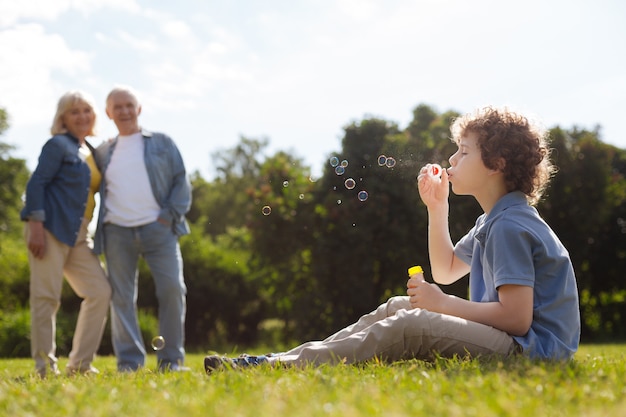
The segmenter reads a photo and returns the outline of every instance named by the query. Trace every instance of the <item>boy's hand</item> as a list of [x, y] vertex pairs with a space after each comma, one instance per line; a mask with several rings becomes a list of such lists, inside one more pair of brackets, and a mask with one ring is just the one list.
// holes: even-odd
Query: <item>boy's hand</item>
[[431, 208], [440, 204], [447, 203], [449, 192], [449, 184], [448, 175], [446, 169], [442, 169], [441, 176], [440, 178], [429, 174], [432, 165], [428, 164], [421, 168], [417, 178], [419, 194], [422, 200], [427, 207]]
[[431, 284], [422, 279], [410, 278], [407, 283], [407, 294], [410, 298], [410, 301], [412, 308], [419, 308], [434, 312], [441, 312], [443, 302], [447, 299], [447, 295], [435, 284]]

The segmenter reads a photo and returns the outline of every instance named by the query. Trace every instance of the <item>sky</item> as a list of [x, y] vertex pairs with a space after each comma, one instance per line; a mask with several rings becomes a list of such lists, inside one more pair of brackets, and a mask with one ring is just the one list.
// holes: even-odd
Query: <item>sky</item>
[[321, 172], [332, 152], [340, 152], [344, 126], [368, 117], [382, 118], [406, 128], [417, 105], [425, 104], [440, 112], [452, 110], [464, 113], [486, 105], [507, 106], [541, 120], [546, 127], [600, 129], [602, 141], [626, 149], [626, 134], [621, 128], [626, 107], [626, 3], [621, 0], [538, 0], [512, 1], [490, 0], [237, 0], [0, 0], [0, 104], [10, 115], [10, 128], [0, 139], [16, 147], [11, 156], [26, 159], [29, 169], [34, 170], [42, 146], [50, 136], [49, 130], [59, 97], [68, 90], [82, 89], [93, 96], [98, 106], [98, 136], [91, 141], [96, 145], [118, 133], [104, 111], [105, 96], [116, 85], [130, 85], [139, 92], [142, 107], [140, 123], [145, 129], [167, 133], [177, 142], [189, 172], [198, 171], [206, 180], [215, 177], [213, 154], [236, 147], [242, 137], [269, 140], [268, 155], [282, 149], [302, 159], [314, 174]]

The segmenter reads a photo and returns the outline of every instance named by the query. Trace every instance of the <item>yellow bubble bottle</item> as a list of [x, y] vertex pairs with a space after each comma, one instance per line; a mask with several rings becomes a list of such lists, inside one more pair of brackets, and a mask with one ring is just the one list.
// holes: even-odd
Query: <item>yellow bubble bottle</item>
[[422, 280], [424, 279], [423, 274], [423, 270], [421, 266], [413, 266], [408, 269], [408, 273], [409, 277], [413, 278], [414, 275], [421, 275], [419, 276]]

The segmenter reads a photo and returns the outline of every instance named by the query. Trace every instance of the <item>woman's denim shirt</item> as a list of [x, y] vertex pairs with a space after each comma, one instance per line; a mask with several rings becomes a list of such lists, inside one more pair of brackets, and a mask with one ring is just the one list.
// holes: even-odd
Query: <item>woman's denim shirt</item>
[[[144, 142], [144, 161], [153, 193], [161, 209], [158, 217], [170, 222], [174, 233], [178, 236], [188, 234], [190, 230], [185, 217], [191, 206], [191, 186], [187, 175], [182, 157], [173, 140], [168, 136], [161, 133], [150, 132], [143, 130], [142, 134]], [[111, 159], [118, 137], [99, 146], [95, 153], [96, 162], [102, 173], [102, 180], [100, 190], [100, 207], [94, 245], [94, 252], [98, 254], [102, 252], [104, 246], [103, 221], [105, 214], [105, 200], [107, 196], [106, 183], [106, 171]]]
[[73, 247], [75, 243], [83, 218], [86, 206], [89, 189], [91, 174], [88, 164], [79, 157], [79, 140], [69, 134], [58, 134], [49, 139], [44, 145], [40, 154], [38, 164], [27, 184], [25, 196], [25, 205], [21, 211], [20, 216], [23, 221], [34, 220], [43, 222], [45, 228], [61, 242]]

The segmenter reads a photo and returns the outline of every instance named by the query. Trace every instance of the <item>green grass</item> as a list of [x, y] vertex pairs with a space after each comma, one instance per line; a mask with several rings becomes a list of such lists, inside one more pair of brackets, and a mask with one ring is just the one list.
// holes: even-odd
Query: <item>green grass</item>
[[0, 359], [0, 416], [9, 416], [252, 416], [256, 417], [305, 416], [626, 416], [626, 345], [583, 345], [572, 363], [538, 363], [519, 358], [504, 361], [442, 360], [432, 363], [409, 361], [387, 365], [372, 363], [359, 366], [329, 366], [301, 369], [273, 369], [265, 367], [205, 375], [202, 366], [202, 355], [189, 355], [186, 361], [192, 372], [161, 374], [154, 372], [155, 360], [153, 355], [146, 369], [134, 374], [117, 374], [114, 357], [98, 357], [95, 364], [103, 373], [93, 376], [60, 377], [42, 380], [32, 375], [32, 362], [28, 359]]

